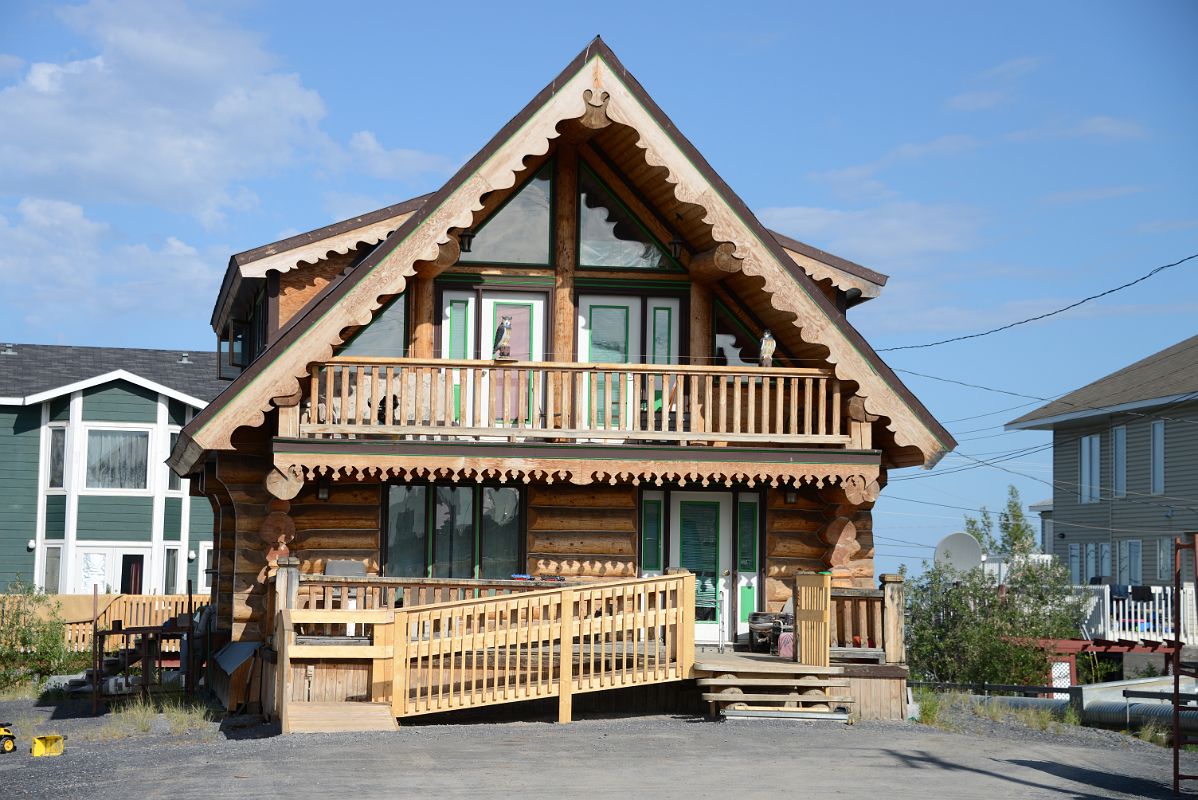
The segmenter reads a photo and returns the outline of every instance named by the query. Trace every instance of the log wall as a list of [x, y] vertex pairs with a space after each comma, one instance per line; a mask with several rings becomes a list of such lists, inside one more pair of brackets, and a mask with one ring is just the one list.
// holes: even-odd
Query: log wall
[[348, 253], [340, 254], [335, 253], [315, 264], [303, 264], [300, 268], [279, 274], [278, 303], [278, 323], [280, 330], [330, 283], [338, 277], [358, 255], [356, 250], [351, 249]]
[[289, 514], [295, 525], [295, 538], [290, 546], [291, 554], [300, 559], [300, 571], [306, 574], [322, 573], [328, 560], [347, 560], [360, 561], [365, 565], [367, 574], [379, 575], [382, 485], [378, 483], [331, 482], [328, 501], [317, 500], [315, 485], [310, 483], [292, 500]]
[[635, 577], [637, 573], [637, 491], [635, 486], [576, 486], [555, 484], [544, 486], [530, 485], [528, 489], [527, 516], [528, 573], [535, 576], [555, 575], [598, 578]]

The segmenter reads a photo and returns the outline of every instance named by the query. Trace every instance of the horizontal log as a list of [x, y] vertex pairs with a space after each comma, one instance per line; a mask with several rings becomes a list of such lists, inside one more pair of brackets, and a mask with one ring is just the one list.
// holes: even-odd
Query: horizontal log
[[802, 534], [770, 532], [767, 536], [766, 543], [766, 558], [783, 558], [822, 559], [828, 548], [826, 544], [822, 543], [814, 533]]
[[779, 558], [769, 557], [767, 561], [766, 575], [771, 578], [788, 578], [802, 572], [819, 572], [829, 568], [820, 558]]
[[589, 486], [581, 487], [558, 484], [551, 485], [533, 485], [528, 487], [529, 507], [550, 506], [619, 508], [636, 508], [637, 502], [636, 488], [631, 486]]
[[309, 550], [355, 550], [375, 552], [380, 548], [379, 530], [377, 528], [370, 530], [319, 530], [298, 532], [289, 547], [293, 552]]
[[[766, 491], [767, 508], [771, 509], [792, 510], [814, 510], [822, 512], [826, 506], [826, 502], [819, 497], [815, 489], [808, 486], [804, 486], [797, 489], [770, 489]], [[794, 503], [787, 502], [788, 496], [793, 497]]]
[[535, 576], [547, 575], [603, 577], [635, 577], [637, 572], [634, 558], [625, 558], [563, 559], [550, 554], [529, 554], [528, 563], [528, 573]]
[[808, 510], [804, 511], [776, 510], [770, 510], [767, 514], [767, 530], [806, 532], [816, 532], [825, 525], [827, 521], [822, 511]]
[[314, 505], [294, 507], [289, 512], [297, 530], [371, 528], [376, 529], [380, 526], [381, 507], [377, 504], [371, 505], [334, 505], [320, 506]]
[[637, 530], [636, 510], [572, 507], [542, 508], [529, 508], [528, 515], [528, 527], [530, 531], [596, 531], [633, 532]]
[[541, 554], [562, 554], [604, 556], [635, 556], [636, 551], [635, 533], [616, 533], [600, 531], [538, 531], [529, 533], [528, 544], [529, 552]]
[[360, 505], [379, 505], [382, 488], [380, 484], [331, 482], [329, 486], [329, 495], [328, 500], [321, 500], [317, 497], [316, 486], [314, 482], [309, 482], [302, 491], [292, 502], [293, 511], [299, 506]]
[[235, 455], [221, 452], [217, 458], [216, 477], [219, 482], [227, 485], [236, 484], [242, 484], [247, 485], [260, 484], [271, 467], [270, 459], [263, 457], [252, 457]]

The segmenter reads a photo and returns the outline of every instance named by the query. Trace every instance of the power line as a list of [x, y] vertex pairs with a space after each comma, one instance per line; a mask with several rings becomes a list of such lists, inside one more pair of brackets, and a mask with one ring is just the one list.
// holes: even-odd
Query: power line
[[[1060, 526], [1107, 532], [1150, 534], [1165, 534], [1176, 533], [1176, 529], [1152, 528], [1122, 528], [1075, 523], [1059, 520], [1054, 517], [1053, 522], [1054, 526]], [[898, 496], [891, 494], [884, 497], [905, 502], [977, 513], [993, 513], [993, 510], [982, 507], [974, 508]], [[918, 515], [936, 519], [954, 519], [956, 518], [940, 515]], [[999, 509], [1000, 514], [1003, 509]]]
[[964, 335], [927, 343], [878, 349], [877, 352], [887, 352], [928, 348], [955, 342], [979, 338], [1054, 316], [1114, 293], [1131, 287], [1150, 278], [1163, 271], [1198, 258], [1198, 252], [1172, 263], [1157, 267], [1135, 279], [1121, 285], [1082, 299], [1060, 308], [1048, 312], [977, 333]]

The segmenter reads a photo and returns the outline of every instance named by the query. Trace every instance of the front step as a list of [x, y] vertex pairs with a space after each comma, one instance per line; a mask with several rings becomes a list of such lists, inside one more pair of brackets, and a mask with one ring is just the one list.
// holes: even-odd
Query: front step
[[397, 731], [398, 725], [389, 704], [360, 702], [289, 702], [286, 709], [286, 720], [283, 733]]
[[780, 719], [802, 721], [815, 721], [848, 722], [849, 716], [847, 712], [824, 712], [780, 709], [769, 707], [762, 708], [754, 707], [745, 707], [747, 708], [723, 709], [723, 715], [727, 718]]
[[753, 654], [713, 655], [696, 659], [697, 684], [702, 688], [701, 700], [708, 702], [711, 716], [846, 721], [850, 715], [844, 708], [855, 701], [847, 693], [849, 680], [842, 678], [842, 668], [805, 665], [775, 657]]
[[724, 676], [720, 677], [702, 678], [697, 680], [697, 685], [714, 687], [725, 686], [776, 686], [810, 688], [814, 687], [847, 688], [850, 683], [846, 680], [841, 680], [811, 676], [806, 676], [794, 678], [769, 678], [745, 676]]

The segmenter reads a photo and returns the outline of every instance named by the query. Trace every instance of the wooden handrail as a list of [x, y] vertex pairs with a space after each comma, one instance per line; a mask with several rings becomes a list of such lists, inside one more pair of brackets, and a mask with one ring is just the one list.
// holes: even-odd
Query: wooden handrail
[[827, 377], [834, 377], [834, 370], [824, 368], [776, 367], [745, 367], [718, 365], [652, 364], [599, 362], [559, 362], [469, 359], [432, 359], [335, 356], [322, 363], [332, 365], [395, 367], [459, 368], [478, 367], [501, 369], [534, 369], [577, 372], [636, 372], [649, 373], [666, 372], [674, 374], [689, 373], [718, 375]]

